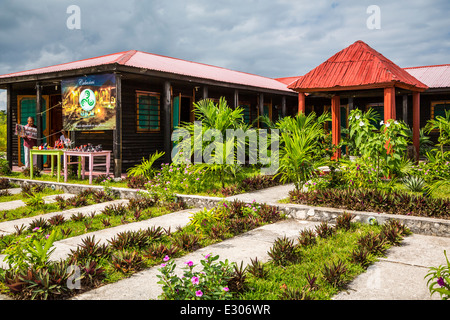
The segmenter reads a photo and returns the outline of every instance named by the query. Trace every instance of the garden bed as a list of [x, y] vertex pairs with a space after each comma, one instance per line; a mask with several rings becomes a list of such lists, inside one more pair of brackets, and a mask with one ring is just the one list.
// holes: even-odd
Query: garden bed
[[[179, 256], [196, 249], [247, 231], [265, 223], [271, 223], [282, 218], [277, 211], [269, 206], [255, 204], [249, 205], [237, 202], [233, 202], [228, 205], [224, 204], [213, 210], [204, 210], [194, 215], [191, 224], [184, 228], [173, 232], [159, 228], [155, 228], [144, 230], [122, 232], [109, 241], [108, 245], [99, 245], [94, 237], [84, 239], [82, 244], [67, 259], [56, 262], [45, 261], [42, 265], [32, 264], [27, 267], [3, 271], [2, 279], [5, 292], [10, 294], [19, 299], [55, 299], [68, 298], [76, 292], [66, 286], [67, 280], [72, 274], [61, 273], [71, 265], [77, 265], [82, 272], [81, 282], [83, 290], [88, 290], [124, 278], [137, 271], [160, 263], [165, 255]], [[50, 277], [50, 283], [45, 284], [39, 281], [44, 277]], [[53, 235], [48, 236], [53, 242], [56, 238], [56, 230]], [[60, 285], [53, 287], [53, 281], [57, 281]], [[39, 241], [46, 242], [42, 237]], [[218, 220], [219, 215], [222, 219]]]

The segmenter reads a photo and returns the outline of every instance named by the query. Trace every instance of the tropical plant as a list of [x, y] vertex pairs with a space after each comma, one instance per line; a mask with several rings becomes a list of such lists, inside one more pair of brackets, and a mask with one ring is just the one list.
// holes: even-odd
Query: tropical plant
[[426, 132], [429, 133], [434, 130], [439, 130], [438, 144], [440, 146], [442, 157], [444, 156], [444, 145], [450, 145], [450, 110], [445, 110], [445, 117], [440, 116], [436, 116], [436, 119], [429, 119], [425, 127]]
[[448, 300], [450, 297], [450, 264], [449, 260], [447, 256], [446, 250], [444, 250], [444, 254], [446, 259], [447, 265], [443, 265], [436, 267], [429, 267], [430, 272], [424, 278], [429, 278], [427, 282], [428, 287], [431, 295], [432, 295], [436, 292], [440, 294], [442, 300]]
[[426, 183], [424, 179], [422, 177], [418, 176], [407, 176], [403, 178], [402, 181], [404, 185], [409, 191], [416, 192], [422, 192], [424, 189], [426, 185]]
[[160, 152], [156, 151], [156, 152], [150, 155], [148, 159], [142, 158], [142, 159], [141, 163], [136, 165], [132, 167], [127, 170], [127, 175], [130, 177], [143, 177], [148, 180], [147, 181], [153, 178], [156, 171], [154, 167], [154, 163], [166, 153], [164, 152]]
[[408, 127], [401, 121], [393, 120], [381, 121], [379, 131], [374, 124], [377, 118], [377, 114], [371, 109], [365, 113], [358, 109], [351, 110], [349, 118], [349, 140], [354, 142], [355, 153], [360, 156], [366, 167], [372, 167], [376, 169], [376, 185], [382, 176], [388, 177], [404, 175], [409, 167], [408, 161], [404, 159], [407, 153], [407, 148], [409, 140], [408, 135]]
[[232, 276], [232, 268], [235, 263], [229, 263], [228, 260], [215, 262], [219, 259], [219, 255], [213, 256], [209, 253], [200, 262], [203, 268], [201, 271], [194, 271], [195, 264], [191, 261], [186, 261], [182, 278], [175, 274], [176, 263], [169, 256], [165, 256], [159, 270], [161, 274], [156, 276], [161, 280], [157, 282], [162, 285], [163, 292], [159, 298], [170, 300], [214, 300], [229, 299], [232, 297], [228, 283]]
[[325, 131], [323, 125], [325, 121], [329, 120], [329, 116], [324, 114], [317, 118], [314, 112], [307, 116], [301, 113], [293, 117], [286, 117], [278, 121], [276, 126], [280, 131], [280, 140], [279, 165], [278, 172], [276, 176], [280, 176], [281, 182], [293, 182], [297, 190], [300, 190], [306, 182], [310, 179], [320, 166], [326, 165], [328, 160], [325, 156], [325, 152], [322, 147], [322, 143], [325, 138]]

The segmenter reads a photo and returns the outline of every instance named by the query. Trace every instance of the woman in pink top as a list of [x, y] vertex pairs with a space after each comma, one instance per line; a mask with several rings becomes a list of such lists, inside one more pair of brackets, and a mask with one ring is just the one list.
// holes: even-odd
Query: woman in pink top
[[[37, 144], [37, 140], [35, 139], [30, 138], [26, 137], [23, 137], [24, 142], [23, 144], [24, 148], [25, 160], [25, 166], [28, 167], [30, 166], [29, 159], [30, 161], [30, 150]], [[26, 127], [30, 127], [37, 128], [34, 124], [34, 120], [32, 117], [28, 117], [28, 122], [26, 126]], [[36, 156], [33, 156], [33, 164], [36, 165]]]

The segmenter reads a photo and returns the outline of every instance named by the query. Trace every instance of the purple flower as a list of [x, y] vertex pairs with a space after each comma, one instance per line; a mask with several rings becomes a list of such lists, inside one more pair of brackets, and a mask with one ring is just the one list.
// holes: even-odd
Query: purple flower
[[203, 294], [204, 293], [200, 290], [198, 290], [197, 292], [196, 290], [196, 295], [197, 297], [201, 297]]
[[195, 276], [191, 278], [191, 282], [195, 285], [198, 285], [199, 283], [199, 278]]
[[226, 203], [223, 204], [227, 209], [228, 207]]
[[437, 281], [437, 283], [440, 287], [444, 287], [445, 286], [445, 282], [443, 278], [441, 277], [439, 277]]

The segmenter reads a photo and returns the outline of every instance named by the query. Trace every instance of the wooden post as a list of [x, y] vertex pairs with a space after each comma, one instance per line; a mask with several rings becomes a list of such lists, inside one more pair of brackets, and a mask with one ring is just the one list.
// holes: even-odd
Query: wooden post
[[[171, 117], [172, 119], [171, 110], [171, 83], [168, 81], [164, 81], [163, 97], [164, 131], [164, 143], [165, 161], [170, 164], [171, 160], [171, 151], [172, 147], [171, 134]], [[204, 93], [205, 95], [205, 90]]]
[[209, 87], [205, 86], [204, 85], [202, 95], [202, 99], [204, 100], [208, 98], [208, 88]]
[[[259, 116], [262, 116], [264, 113], [264, 94], [262, 93], [260, 93], [259, 96], [258, 106], [259, 110]], [[258, 120], [258, 125], [260, 128], [260, 123]]]
[[233, 105], [234, 109], [238, 108], [239, 104], [239, 92], [236, 88], [236, 90], [234, 90], [234, 98]]
[[282, 117], [286, 117], [286, 97], [284, 96], [282, 96], [281, 109], [281, 115]]
[[[336, 146], [340, 143], [341, 134], [340, 125], [340, 96], [336, 95], [332, 97], [331, 101], [331, 105], [332, 127], [332, 144]], [[341, 151], [339, 147], [332, 158], [335, 160], [341, 157]]]
[[[37, 146], [40, 146], [43, 142], [43, 137], [42, 116], [42, 87], [39, 82], [36, 85], [36, 116], [37, 138]], [[43, 157], [37, 157], [37, 161], [36, 165], [41, 171], [43, 168]]]
[[116, 76], [116, 122], [115, 129], [113, 132], [113, 144], [114, 166], [114, 175], [116, 178], [121, 177], [122, 171], [122, 151], [121, 153], [122, 147], [122, 121], [121, 90], [122, 86], [121, 79], [120, 75], [118, 73]]
[[403, 120], [407, 125], [408, 121], [408, 97], [405, 93], [402, 98], [403, 98], [402, 102]]
[[394, 120], [396, 119], [396, 115], [395, 94], [395, 87], [388, 87], [384, 89], [384, 122], [391, 119]]
[[348, 100], [348, 110], [349, 112], [353, 110], [354, 108], [354, 101], [353, 97], [349, 97]]
[[[7, 125], [7, 144], [6, 148], [7, 158], [8, 164], [10, 169], [12, 169], [12, 157], [13, 129], [14, 131], [12, 120], [12, 107], [11, 103], [12, 85], [8, 83], [7, 88], [6, 99]], [[20, 140], [18, 137], [19, 142], [20, 144]]]
[[413, 144], [415, 148], [416, 152], [416, 160], [417, 162], [419, 158], [420, 144], [420, 93], [418, 92], [413, 92]]
[[301, 92], [301, 93], [298, 94], [298, 113], [306, 113], [305, 98], [305, 94]]

